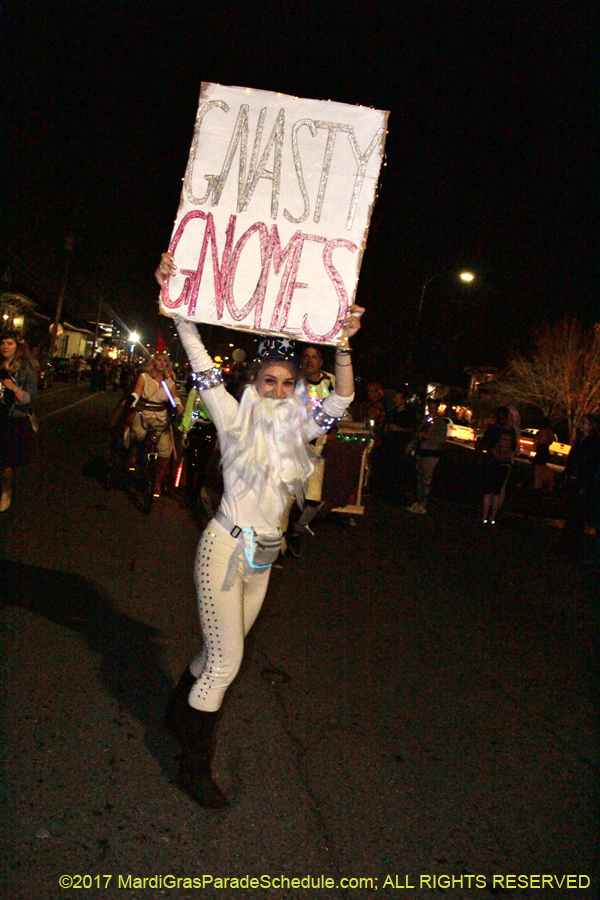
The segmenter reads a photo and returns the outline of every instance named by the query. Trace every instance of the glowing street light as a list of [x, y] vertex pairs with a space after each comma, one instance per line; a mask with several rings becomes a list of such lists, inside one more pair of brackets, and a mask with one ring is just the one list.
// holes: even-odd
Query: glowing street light
[[[417, 327], [420, 317], [426, 291], [429, 284], [439, 278], [448, 276], [453, 274], [454, 270], [449, 270], [435, 275], [428, 279], [423, 285], [415, 322], [415, 328]], [[459, 277], [463, 282], [468, 283], [472, 282], [475, 278], [475, 275], [469, 271], [463, 271], [459, 273]]]

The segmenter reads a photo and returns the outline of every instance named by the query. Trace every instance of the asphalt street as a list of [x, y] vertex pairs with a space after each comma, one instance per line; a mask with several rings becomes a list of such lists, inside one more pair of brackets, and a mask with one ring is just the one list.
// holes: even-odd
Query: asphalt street
[[368, 496], [366, 514], [351, 528], [327, 519], [303, 556], [274, 571], [265, 606], [248, 640], [243, 668], [226, 701], [215, 762], [216, 777], [232, 802], [225, 812], [202, 811], [174, 783], [177, 746], [161, 729], [161, 712], [178, 676], [200, 644], [191, 571], [200, 529], [192, 514], [173, 499], [163, 498], [146, 518], [121, 490], [106, 491], [98, 478], [106, 450], [106, 421], [118, 397], [60, 383], [39, 400], [40, 428], [34, 461], [17, 477], [13, 506], [0, 520], [2, 680], [2, 896], [8, 900], [52, 900], [93, 895], [109, 898], [399, 898], [403, 900], [597, 897], [598, 884], [598, 581], [580, 568], [551, 554], [552, 528], [511, 508], [498, 527], [485, 530], [477, 523], [475, 454], [464, 449], [455, 470], [447, 466], [429, 516], [412, 516], [381, 495]]

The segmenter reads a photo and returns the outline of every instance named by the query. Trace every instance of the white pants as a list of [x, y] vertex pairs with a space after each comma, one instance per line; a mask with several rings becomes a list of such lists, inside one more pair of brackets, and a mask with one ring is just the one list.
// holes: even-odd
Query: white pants
[[195, 564], [195, 579], [204, 647], [190, 665], [190, 670], [197, 679], [189, 694], [189, 705], [203, 711], [215, 711], [220, 708], [225, 692], [236, 676], [242, 661], [245, 637], [252, 626], [260, 610], [267, 590], [271, 567], [257, 570], [251, 568], [244, 555], [237, 562], [237, 570], [233, 586], [227, 591], [222, 590], [232, 553], [238, 548], [238, 542], [213, 518], [204, 531], [198, 546]]
[[131, 434], [135, 442], [140, 443], [144, 442], [148, 433], [153, 437], [159, 434], [157, 445], [158, 455], [162, 458], [169, 458], [174, 447], [171, 427], [168, 424], [168, 417], [166, 413], [162, 414], [143, 412], [137, 412], [134, 416], [131, 425]]

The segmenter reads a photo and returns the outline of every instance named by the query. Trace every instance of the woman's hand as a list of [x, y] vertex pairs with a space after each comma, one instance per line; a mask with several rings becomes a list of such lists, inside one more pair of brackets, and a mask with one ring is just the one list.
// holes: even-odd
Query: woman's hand
[[177, 269], [173, 256], [168, 252], [162, 254], [160, 263], [155, 272], [155, 277], [160, 286], [162, 287], [165, 278], [172, 276], [176, 273]]
[[10, 378], [5, 378], [2, 383], [4, 387], [12, 391], [16, 394], [20, 392], [21, 390], [15, 382]]
[[346, 319], [342, 322], [342, 335], [346, 345], [348, 347], [349, 339], [355, 335], [361, 327], [360, 318], [366, 310], [355, 303], [348, 308]]

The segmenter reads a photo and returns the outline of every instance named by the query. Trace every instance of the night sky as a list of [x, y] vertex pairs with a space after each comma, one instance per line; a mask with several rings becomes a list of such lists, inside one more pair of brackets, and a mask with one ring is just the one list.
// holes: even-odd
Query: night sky
[[[64, 265], [64, 236], [72, 227], [75, 244], [64, 307], [83, 318], [92, 318], [101, 294], [132, 328], [135, 324], [153, 341], [158, 321], [153, 270], [169, 239], [188, 155], [201, 80], [390, 109], [387, 161], [357, 297], [368, 309], [358, 349], [367, 368], [390, 366], [384, 381], [398, 379], [412, 338], [432, 377], [457, 379], [464, 366], [501, 363], [506, 351], [527, 347], [533, 323], [575, 311], [587, 322], [598, 320], [597, 185], [593, 155], [597, 145], [598, 50], [593, 2], [371, 2], [339, 4], [281, 0], [277, 2], [22, 2], [2, 4], [8, 132], [3, 143], [7, 174], [3, 196], [2, 270], [36, 299], [55, 302]], [[418, 335], [412, 334], [422, 284], [434, 275], [470, 267], [478, 277], [470, 288], [460, 288], [451, 274], [429, 285]]]

